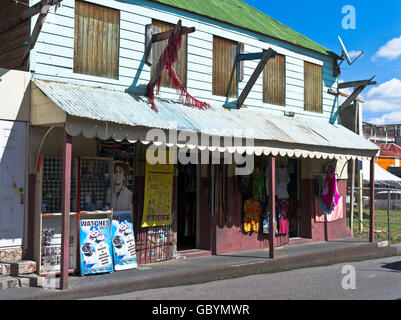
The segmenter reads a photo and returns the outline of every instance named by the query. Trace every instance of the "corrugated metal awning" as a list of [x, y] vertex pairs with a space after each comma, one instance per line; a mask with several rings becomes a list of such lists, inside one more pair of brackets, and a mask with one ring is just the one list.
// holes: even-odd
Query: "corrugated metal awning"
[[198, 110], [185, 105], [176, 100], [156, 99], [157, 113], [151, 109], [146, 97], [139, 97], [129, 93], [48, 81], [34, 80], [35, 85], [66, 115], [65, 120], [67, 130], [73, 137], [82, 133], [89, 138], [114, 139], [120, 141], [125, 139], [132, 142], [140, 140], [145, 143], [156, 142], [146, 136], [149, 129], [155, 128], [180, 132], [193, 133], [210, 137], [224, 137], [240, 139], [253, 139], [253, 145], [248, 146], [240, 145], [226, 146], [220, 138], [213, 144], [199, 142], [195, 143], [169, 140], [165, 141], [166, 145], [173, 146], [215, 150], [253, 154], [259, 155], [268, 154], [296, 157], [361, 159], [375, 157], [379, 150], [377, 146], [340, 125], [330, 123], [322, 120], [281, 116], [275, 116], [263, 111], [256, 111], [249, 108], [243, 108], [239, 110], [231, 110], [220, 106], [212, 105], [213, 110]]

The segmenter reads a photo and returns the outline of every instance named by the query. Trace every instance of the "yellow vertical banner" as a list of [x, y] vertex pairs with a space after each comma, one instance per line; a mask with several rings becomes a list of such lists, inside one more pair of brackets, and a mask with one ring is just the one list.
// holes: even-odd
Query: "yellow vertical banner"
[[[144, 206], [142, 221], [142, 227], [149, 227], [171, 225], [172, 221], [171, 216], [172, 208], [173, 186], [173, 176], [174, 164], [151, 164], [146, 160], [145, 171], [145, 183]], [[166, 159], [168, 159], [168, 152], [166, 152]]]

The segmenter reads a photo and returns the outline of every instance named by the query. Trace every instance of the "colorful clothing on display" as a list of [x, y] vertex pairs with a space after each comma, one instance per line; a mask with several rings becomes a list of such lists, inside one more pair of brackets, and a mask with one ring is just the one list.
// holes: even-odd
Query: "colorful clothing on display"
[[258, 232], [259, 228], [259, 220], [262, 213], [262, 210], [259, 201], [257, 201], [253, 199], [247, 199], [244, 203], [244, 232]]
[[[279, 200], [280, 199], [288, 199], [289, 197], [288, 191], [287, 189], [290, 182], [290, 177], [287, 168], [277, 167], [276, 165], [275, 172], [275, 193]], [[266, 195], [269, 196], [270, 167], [271, 166], [267, 165], [265, 171], [265, 183]]]
[[[262, 222], [262, 233], [265, 234], [269, 234], [270, 227], [269, 226], [269, 219], [270, 213], [268, 210], [268, 208], [266, 208], [265, 215]], [[278, 230], [276, 220], [277, 217], [280, 217], [280, 214], [278, 205], [276, 205], [276, 218], [273, 219], [273, 224], [275, 231], [275, 235], [278, 235]]]
[[290, 177], [287, 168], [278, 167], [276, 171], [276, 196], [280, 199], [287, 199], [289, 198], [288, 189], [288, 185], [290, 181]]
[[289, 206], [287, 200], [280, 200], [279, 203], [280, 212], [279, 223], [279, 229], [278, 233], [281, 234], [287, 234], [288, 232], [288, 216]]
[[340, 197], [337, 186], [337, 182], [335, 176], [335, 171], [333, 167], [331, 166], [330, 165], [327, 171], [327, 175], [323, 185], [322, 195], [321, 197], [323, 202], [330, 211], [332, 211], [337, 205], [339, 201]]
[[338, 203], [334, 209], [330, 210], [319, 197], [314, 197], [315, 209], [315, 221], [318, 222], [330, 222], [338, 220], [343, 218], [344, 211], [343, 208], [343, 198], [341, 197], [339, 198]]

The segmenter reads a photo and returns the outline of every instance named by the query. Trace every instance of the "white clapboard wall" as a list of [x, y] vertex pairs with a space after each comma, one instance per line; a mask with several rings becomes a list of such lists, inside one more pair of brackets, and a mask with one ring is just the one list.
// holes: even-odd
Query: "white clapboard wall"
[[25, 182], [25, 170], [21, 169], [25, 167], [25, 155], [26, 123], [22, 122], [4, 121], [0, 120], [0, 247], [21, 246], [24, 230], [24, 197], [26, 197], [24, 188]]
[[[34, 73], [34, 78], [71, 83], [123, 91], [127, 89], [146, 85], [150, 79], [150, 67], [144, 64], [145, 32], [145, 25], [151, 23], [152, 18], [175, 24], [180, 18], [184, 26], [196, 28], [196, 32], [188, 35], [187, 89], [194, 96], [214, 104], [224, 104], [227, 98], [212, 95], [212, 61], [213, 35], [244, 43], [245, 53], [259, 52], [270, 47], [286, 57], [286, 107], [262, 103], [262, 74], [244, 102], [248, 107], [263, 111], [283, 114], [283, 110], [296, 112], [302, 116], [329, 119], [338, 108], [338, 102], [336, 97], [328, 93], [328, 89], [338, 89], [338, 79], [333, 76], [333, 61], [327, 56], [271, 38], [189, 13], [148, 1], [87, 0], [90, 2], [120, 10], [119, 80], [73, 73], [74, 33], [74, 0], [62, 0], [62, 7], [57, 9], [56, 13], [49, 13], [31, 57], [31, 69]], [[323, 66], [323, 114], [304, 111], [304, 60]], [[245, 61], [244, 66], [245, 78], [239, 84], [239, 94], [241, 93], [259, 61]], [[161, 96], [167, 98], [177, 98], [175, 89], [162, 88]], [[31, 0], [31, 6], [40, 0]], [[36, 16], [32, 21], [32, 30], [36, 20]]]

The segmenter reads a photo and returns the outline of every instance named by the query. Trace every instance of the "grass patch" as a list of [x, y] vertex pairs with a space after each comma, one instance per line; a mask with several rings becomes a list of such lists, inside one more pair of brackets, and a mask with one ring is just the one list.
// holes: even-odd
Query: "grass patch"
[[[387, 210], [381, 210], [375, 209], [375, 235], [376, 239], [384, 240], [388, 240], [388, 215]], [[393, 244], [397, 243], [401, 243], [401, 211], [390, 211], [390, 238], [389, 242]], [[354, 233], [354, 237], [364, 238], [368, 238], [369, 234], [369, 209], [364, 209], [363, 214], [363, 221], [366, 226], [363, 226], [362, 232], [359, 232], [359, 221], [356, 219], [354, 219], [354, 227], [353, 229]], [[359, 215], [359, 211], [354, 211], [354, 215]], [[349, 219], [348, 217], [347, 222], [349, 228]], [[349, 211], [347, 215], [349, 218]]]

